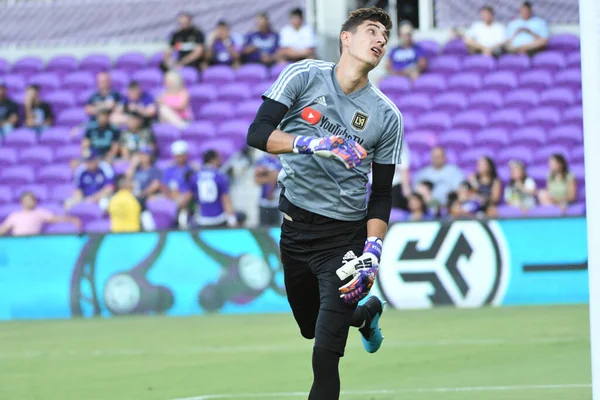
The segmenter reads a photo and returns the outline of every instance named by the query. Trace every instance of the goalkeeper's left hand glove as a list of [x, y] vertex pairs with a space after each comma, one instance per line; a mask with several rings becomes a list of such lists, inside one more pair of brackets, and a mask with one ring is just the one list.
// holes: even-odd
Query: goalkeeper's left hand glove
[[370, 237], [366, 240], [362, 255], [349, 261], [345, 261], [343, 266], [338, 269], [336, 273], [341, 280], [344, 280], [351, 276], [354, 276], [351, 281], [339, 288], [341, 295], [340, 297], [348, 304], [356, 303], [365, 298], [369, 293], [377, 274], [382, 250], [382, 240], [376, 237]]

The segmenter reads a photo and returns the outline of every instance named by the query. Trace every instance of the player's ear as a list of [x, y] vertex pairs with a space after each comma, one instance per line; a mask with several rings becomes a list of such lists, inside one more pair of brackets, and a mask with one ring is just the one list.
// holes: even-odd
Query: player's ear
[[350, 40], [351, 36], [351, 32], [347, 31], [342, 31], [340, 34], [340, 40], [342, 44], [342, 47], [348, 47], [349, 45]]

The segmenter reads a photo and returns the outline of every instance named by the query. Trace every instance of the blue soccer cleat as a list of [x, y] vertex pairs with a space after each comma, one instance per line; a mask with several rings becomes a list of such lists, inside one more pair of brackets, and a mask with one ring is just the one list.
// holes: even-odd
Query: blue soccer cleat
[[367, 312], [367, 319], [364, 327], [359, 329], [362, 337], [363, 346], [368, 353], [373, 353], [377, 352], [381, 345], [384, 337], [378, 324], [383, 311], [384, 304], [377, 296], [371, 296], [362, 307], [365, 307]]

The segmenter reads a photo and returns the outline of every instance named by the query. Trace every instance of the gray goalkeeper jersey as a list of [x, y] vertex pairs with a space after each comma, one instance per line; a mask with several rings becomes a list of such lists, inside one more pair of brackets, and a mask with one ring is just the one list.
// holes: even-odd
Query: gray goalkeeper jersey
[[338, 220], [355, 221], [363, 219], [367, 213], [367, 184], [372, 162], [383, 164], [399, 164], [403, 138], [403, 118], [397, 108], [380, 90], [370, 84], [347, 96], [340, 86], [335, 75], [336, 64], [313, 60], [305, 60], [286, 66], [274, 84], [264, 93], [263, 98], [269, 98], [285, 105], [289, 108], [278, 129], [291, 134], [319, 137], [335, 135], [351, 138], [362, 145], [368, 154], [359, 167], [349, 170], [338, 160], [321, 158], [317, 156], [291, 153], [280, 155], [282, 167], [279, 177], [279, 185], [285, 188], [285, 197], [293, 204], [306, 210]]

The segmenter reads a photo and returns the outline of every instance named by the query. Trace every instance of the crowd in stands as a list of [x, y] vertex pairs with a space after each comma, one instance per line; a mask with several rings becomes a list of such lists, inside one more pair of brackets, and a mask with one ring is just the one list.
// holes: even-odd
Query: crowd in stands
[[[246, 166], [254, 164], [254, 182], [261, 187], [259, 220], [262, 227], [280, 224], [278, 176], [281, 165], [277, 156], [254, 153], [243, 147], [225, 154], [215, 147], [206, 147], [197, 155], [194, 144], [180, 134], [202, 122], [208, 112], [194, 103], [197, 95], [186, 82], [191, 69], [199, 77], [217, 65], [236, 69], [245, 64], [261, 64], [275, 71], [290, 62], [316, 57], [315, 35], [310, 26], [304, 24], [302, 10], [291, 10], [289, 24], [277, 32], [272, 30], [267, 13], [256, 16], [256, 29], [243, 36], [232, 31], [224, 19], [208, 34], [194, 24], [191, 15], [182, 12], [178, 17], [178, 29], [170, 36], [168, 47], [157, 64], [163, 87], [159, 90], [149, 90], [143, 81], [130, 80], [122, 90], [116, 88], [110, 70], [97, 71], [94, 91], [85, 103], [85, 121], [71, 131], [81, 139], [77, 154], [69, 159], [73, 177], [72, 192], [61, 198], [63, 210], [38, 207], [35, 190], [19, 190], [22, 208], [9, 214], [0, 227], [0, 234], [33, 234], [62, 231], [44, 228], [49, 224], [72, 224], [77, 230], [122, 232], [174, 228], [244, 226], [245, 215], [234, 209], [230, 193], [230, 180], [235, 177], [230, 161], [237, 158]], [[423, 153], [412, 150], [414, 144], [424, 143], [419, 124], [410, 126], [411, 108], [405, 108], [403, 102], [411, 93], [407, 88], [399, 98], [391, 96], [405, 116], [405, 141], [402, 164], [398, 166], [394, 180], [392, 220], [424, 220], [446, 218], [496, 217], [506, 215], [506, 206], [526, 213], [537, 205], [558, 207], [564, 213], [580, 198], [575, 175], [571, 173], [565, 156], [559, 152], [549, 154], [546, 180], [529, 176], [526, 161], [517, 157], [498, 167], [493, 155], [483, 155], [465, 170], [465, 164], [456, 165], [456, 155], [439, 142], [430, 147], [430, 165], [423, 165]], [[470, 52], [496, 58], [507, 52], [531, 56], [546, 49], [549, 36], [546, 22], [533, 15], [531, 3], [526, 2], [521, 5], [519, 16], [505, 27], [494, 19], [493, 9], [488, 6], [481, 8], [481, 19], [464, 32], [454, 33]], [[35, 131], [41, 141], [57, 120], [52, 102], [43, 101], [38, 83], [29, 83], [21, 105], [11, 98], [0, 74], [0, 133], [8, 143], [18, 127], [26, 127]], [[412, 25], [403, 22], [399, 27], [400, 46], [388, 49], [387, 69], [390, 77], [398, 76], [417, 84], [421, 78], [436, 73], [431, 51], [412, 40]], [[157, 128], [172, 126], [177, 133], [166, 145], [158, 140]], [[472, 139], [462, 143], [469, 146]]]

